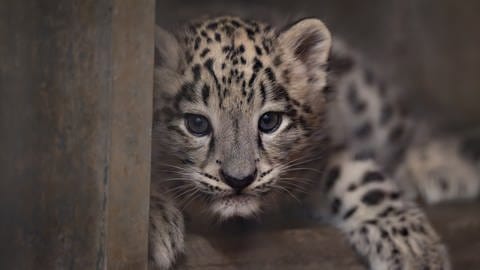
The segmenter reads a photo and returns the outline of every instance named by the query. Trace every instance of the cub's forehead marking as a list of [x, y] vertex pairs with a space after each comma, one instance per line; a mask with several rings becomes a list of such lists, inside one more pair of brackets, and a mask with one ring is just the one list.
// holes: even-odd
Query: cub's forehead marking
[[271, 27], [254, 21], [245, 21], [238, 18], [232, 18], [222, 17], [190, 25], [185, 34], [186, 60], [190, 74], [186, 74], [192, 79], [194, 84], [203, 80], [204, 85], [194, 89], [201, 89], [201, 99], [206, 106], [214, 105], [210, 99], [214, 99], [220, 108], [224, 108], [226, 98], [231, 97], [238, 107], [248, 104], [253, 104], [258, 96], [258, 102], [263, 106], [268, 98], [267, 89], [274, 88], [259, 78], [266, 76], [271, 84], [275, 83], [275, 76], [271, 68], [273, 60], [270, 55], [273, 50], [274, 33]]

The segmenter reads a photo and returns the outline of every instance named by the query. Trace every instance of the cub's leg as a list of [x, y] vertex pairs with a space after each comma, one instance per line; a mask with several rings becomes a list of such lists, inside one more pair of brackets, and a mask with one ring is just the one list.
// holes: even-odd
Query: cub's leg
[[427, 203], [435, 203], [443, 201], [465, 199], [471, 199], [478, 196], [480, 189], [480, 164], [475, 160], [476, 156], [472, 156], [470, 152], [475, 151], [475, 147], [464, 143], [457, 137], [441, 137], [429, 136], [436, 139], [429, 139], [423, 142], [411, 145], [406, 153], [404, 160], [397, 169], [394, 177], [399, 180], [399, 184], [404, 190], [408, 191], [407, 195], [412, 198], [419, 197]]
[[405, 200], [394, 182], [383, 174], [375, 162], [370, 159], [364, 159], [347, 152], [335, 154], [328, 166], [324, 181], [327, 194], [329, 209], [333, 222], [340, 230], [344, 232], [349, 242], [361, 257], [365, 259], [371, 269], [450, 269], [448, 255], [445, 247], [422, 211], [411, 202]]
[[164, 197], [160, 194], [152, 194], [150, 202], [150, 220], [149, 243], [149, 269], [170, 269], [179, 255], [181, 254], [184, 248], [184, 225], [183, 216], [179, 210], [174, 205], [172, 201]]

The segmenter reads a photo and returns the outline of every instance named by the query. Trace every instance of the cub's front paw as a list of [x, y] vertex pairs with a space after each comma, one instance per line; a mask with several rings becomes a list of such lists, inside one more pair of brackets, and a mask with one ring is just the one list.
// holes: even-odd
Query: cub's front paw
[[380, 219], [374, 220], [369, 220], [357, 229], [350, 232], [350, 242], [359, 253], [364, 256], [370, 265], [370, 269], [379, 270], [383, 269], [396, 270], [424, 269], [435, 270], [447, 270], [451, 268], [447, 250], [434, 230], [424, 215], [420, 210], [412, 208], [398, 211], [392, 210], [387, 215]]
[[170, 269], [184, 249], [184, 225], [183, 216], [179, 210], [164, 198], [156, 197], [152, 197], [151, 200], [150, 221], [149, 242], [149, 270], [159, 270]]
[[[385, 269], [392, 270], [427, 270], [425, 269], [434, 270], [447, 270], [451, 269], [450, 264], [445, 246], [439, 243], [431, 244], [433, 243], [428, 244], [419, 242], [413, 243], [417, 240], [410, 240], [411, 247], [407, 244], [404, 246], [400, 244], [396, 247], [392, 247], [392, 252], [389, 256], [383, 257], [370, 257], [370, 269], [377, 270], [381, 270]], [[411, 246], [415, 245], [417, 246], [414, 248]]]

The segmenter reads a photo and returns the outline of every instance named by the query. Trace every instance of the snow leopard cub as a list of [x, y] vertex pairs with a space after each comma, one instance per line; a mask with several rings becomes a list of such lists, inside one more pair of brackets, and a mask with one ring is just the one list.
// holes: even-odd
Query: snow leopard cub
[[[265, 23], [226, 16], [193, 22], [177, 33], [173, 34], [157, 28], [153, 141], [153, 162], [151, 207], [150, 252], [151, 268], [169, 269], [184, 248], [184, 233], [183, 212], [192, 206], [220, 219], [254, 216], [269, 208], [274, 201], [318, 186], [327, 205], [328, 213], [335, 226], [342, 230], [354, 249], [367, 261], [371, 269], [450, 269], [446, 249], [420, 209], [406, 197], [393, 177], [413, 176], [405, 181], [416, 187], [428, 180], [414, 178], [431, 167], [404, 166], [398, 163], [399, 157], [415, 156], [416, 148], [407, 147], [412, 141], [411, 124], [389, 96], [383, 83], [374, 80], [373, 75], [341, 44], [332, 45], [331, 33], [320, 20], [311, 18], [301, 20], [282, 29], [276, 29]], [[478, 180], [465, 183], [472, 192], [468, 194], [458, 192], [450, 197], [475, 196], [478, 190]], [[473, 167], [458, 157], [462, 164], [462, 175], [475, 175]]]

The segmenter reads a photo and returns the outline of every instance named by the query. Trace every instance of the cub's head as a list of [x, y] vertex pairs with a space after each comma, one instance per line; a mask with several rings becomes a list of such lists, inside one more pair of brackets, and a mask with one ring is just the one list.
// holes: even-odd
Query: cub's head
[[171, 34], [159, 28], [156, 35], [155, 106], [153, 137], [154, 165], [161, 174], [156, 181], [170, 188], [181, 201], [198, 200], [207, 204], [210, 210], [221, 217], [248, 216], [256, 213], [272, 196], [285, 196], [308, 183], [305, 179], [292, 177], [292, 173], [300, 172], [308, 161], [320, 158], [319, 148], [324, 142], [324, 123], [325, 97], [323, 92], [326, 82], [326, 64], [331, 44], [330, 33], [322, 22], [316, 19], [304, 19], [279, 32], [265, 24], [232, 17], [220, 17], [188, 25], [181, 33]]

